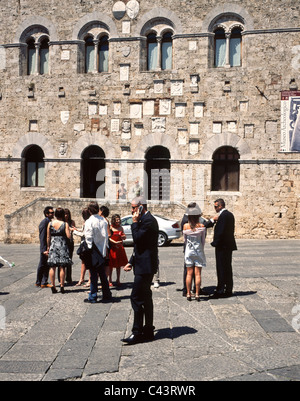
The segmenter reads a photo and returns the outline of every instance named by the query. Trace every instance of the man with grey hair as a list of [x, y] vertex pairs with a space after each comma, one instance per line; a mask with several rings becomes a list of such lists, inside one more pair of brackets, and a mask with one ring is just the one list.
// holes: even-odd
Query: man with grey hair
[[134, 242], [134, 252], [130, 260], [128, 265], [124, 267], [124, 271], [131, 271], [133, 267], [135, 277], [131, 297], [131, 302], [134, 313], [134, 320], [131, 337], [121, 340], [128, 345], [131, 345], [154, 340], [153, 311], [153, 304], [151, 286], [154, 274], [158, 271], [158, 236], [159, 230], [157, 221], [147, 209], [147, 202], [145, 198], [141, 197], [137, 197], [131, 203], [132, 207], [133, 223], [131, 228]]

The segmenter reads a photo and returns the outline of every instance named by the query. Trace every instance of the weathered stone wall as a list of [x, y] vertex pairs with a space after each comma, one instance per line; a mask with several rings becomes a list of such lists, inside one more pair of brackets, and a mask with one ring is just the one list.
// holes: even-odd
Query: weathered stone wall
[[[115, 197], [117, 187], [112, 177], [114, 170], [121, 171], [121, 180], [131, 192], [137, 177], [143, 185], [146, 152], [154, 146], [161, 146], [169, 150], [171, 158], [171, 184], [170, 201], [185, 205], [192, 200], [199, 202], [207, 216], [213, 213], [213, 201], [222, 196], [237, 218], [237, 236], [247, 238], [299, 238], [299, 153], [280, 152], [281, 132], [281, 91], [297, 88], [300, 84], [300, 51], [299, 6], [293, 0], [243, 1], [206, 0], [190, 1], [164, 0], [148, 2], [67, 0], [35, 2], [31, 0], [8, 0], [0, 8], [0, 176], [0, 240], [7, 238], [5, 215], [9, 215], [40, 198], [70, 199], [70, 209], [80, 210], [83, 181], [81, 159], [83, 151], [93, 144], [104, 150], [106, 163], [105, 203]], [[237, 23], [243, 26], [242, 43], [242, 67], [214, 68], [214, 42], [213, 27], [217, 20], [224, 25]], [[211, 174], [213, 153], [222, 146], [231, 146], [238, 150], [240, 157], [240, 187], [238, 192], [211, 192]], [[162, 33], [166, 29], [173, 32], [173, 69], [165, 71], [146, 71], [146, 35], [152, 28]], [[83, 37], [90, 30], [102, 31], [109, 35], [109, 67], [106, 73], [83, 73]], [[26, 75], [26, 38], [28, 33], [38, 34], [41, 29], [50, 37], [49, 75]], [[22, 156], [25, 148], [37, 144], [45, 154], [45, 185], [40, 188], [27, 188], [22, 185]], [[37, 224], [42, 214], [43, 204], [38, 202], [11, 217], [10, 240], [26, 241], [34, 239]], [[172, 213], [176, 219], [182, 215], [182, 208], [171, 207]], [[121, 14], [116, 15], [116, 4], [121, 7]]]

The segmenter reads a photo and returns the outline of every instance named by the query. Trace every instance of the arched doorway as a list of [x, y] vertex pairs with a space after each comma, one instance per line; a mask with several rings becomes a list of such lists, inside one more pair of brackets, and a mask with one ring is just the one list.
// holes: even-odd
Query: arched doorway
[[170, 160], [171, 156], [169, 151], [167, 148], [160, 146], [155, 146], [150, 148], [146, 154], [145, 172], [146, 172], [145, 186], [145, 190], [148, 190], [148, 199], [151, 200], [167, 201], [170, 200], [170, 186], [171, 182], [170, 177], [171, 165]]
[[93, 145], [85, 149], [82, 154], [81, 159], [81, 198], [91, 198], [93, 199], [97, 197], [101, 198], [105, 198], [105, 153], [99, 146]]

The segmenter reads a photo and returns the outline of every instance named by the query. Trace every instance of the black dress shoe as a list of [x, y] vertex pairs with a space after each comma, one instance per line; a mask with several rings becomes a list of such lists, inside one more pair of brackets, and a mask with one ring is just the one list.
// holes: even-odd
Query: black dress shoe
[[121, 341], [128, 345], [133, 345], [141, 343], [145, 342], [144, 341], [144, 336], [141, 334], [132, 334], [131, 336], [126, 339], [122, 339]]
[[209, 299], [219, 299], [224, 298], [224, 293], [219, 292], [215, 292], [214, 294], [209, 297]]

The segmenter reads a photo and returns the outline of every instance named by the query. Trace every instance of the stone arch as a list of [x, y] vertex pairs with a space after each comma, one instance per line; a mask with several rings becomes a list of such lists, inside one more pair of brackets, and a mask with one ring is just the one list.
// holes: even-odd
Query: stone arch
[[211, 161], [216, 150], [224, 146], [230, 146], [238, 150], [240, 156], [240, 160], [252, 160], [252, 155], [251, 150], [247, 142], [242, 138], [235, 134], [229, 133], [225, 133], [223, 134], [219, 134], [215, 135], [209, 140], [207, 142], [202, 150], [201, 155], [201, 160], [209, 160]]
[[103, 149], [107, 159], [112, 159], [116, 158], [117, 153], [114, 145], [107, 137], [103, 135], [99, 135], [99, 133], [93, 133], [91, 134], [85, 134], [74, 144], [72, 153], [71, 158], [76, 159], [81, 159], [82, 152], [88, 147], [94, 145], [98, 146]]
[[24, 43], [24, 42], [29, 31], [37, 27], [41, 27], [45, 29], [47, 34], [49, 35], [51, 41], [58, 41], [58, 37], [56, 28], [54, 24], [48, 19], [44, 17], [38, 16], [33, 16], [23, 21], [21, 25], [18, 28], [15, 35], [14, 42], [17, 43]]
[[97, 12], [92, 13], [88, 14], [79, 20], [75, 25], [72, 35], [72, 40], [76, 40], [81, 39], [82, 33], [87, 30], [89, 26], [93, 25], [95, 23], [100, 23], [103, 27], [105, 29], [109, 32], [110, 36], [110, 38], [115, 38], [119, 37], [118, 33], [117, 28], [114, 22], [110, 17], [105, 14]]
[[134, 35], [138, 37], [142, 35], [143, 36], [148, 29], [151, 24], [157, 20], [158, 21], [165, 20], [174, 30], [174, 34], [182, 34], [183, 30], [181, 22], [177, 15], [173, 12], [164, 8], [155, 8], [147, 13], [142, 17], [137, 25], [135, 30]]
[[179, 149], [178, 150], [178, 145], [176, 141], [170, 136], [162, 133], [158, 133], [156, 134], [150, 134], [143, 138], [137, 145], [136, 150], [134, 154], [134, 159], [145, 159], [145, 156], [149, 149], [156, 146], [161, 146], [167, 148], [170, 152], [171, 156], [171, 160], [178, 160], [182, 159], [182, 155]]
[[242, 22], [245, 28], [245, 31], [252, 30], [254, 29], [254, 22], [252, 17], [244, 7], [235, 3], [226, 3], [226, 4], [215, 7], [205, 18], [202, 25], [202, 31], [206, 33], [207, 32], [212, 32], [214, 26], [216, 22], [220, 17], [228, 15], [235, 17]]
[[29, 133], [20, 138], [20, 139], [15, 146], [13, 150], [13, 158], [21, 158], [23, 153], [24, 149], [30, 145], [36, 145], [40, 147], [43, 151], [45, 156], [45, 159], [52, 159], [56, 156], [55, 155], [53, 147], [47, 138], [42, 135], [43, 134], [37, 133]]

